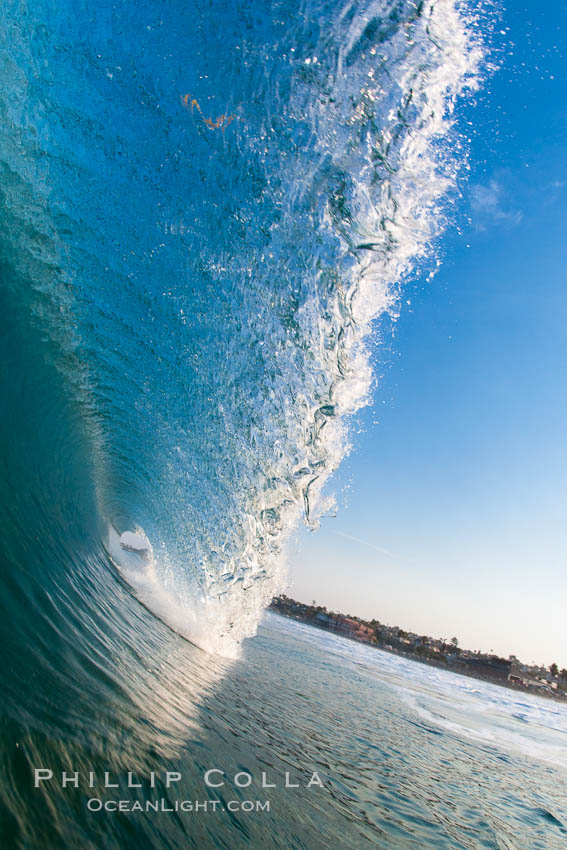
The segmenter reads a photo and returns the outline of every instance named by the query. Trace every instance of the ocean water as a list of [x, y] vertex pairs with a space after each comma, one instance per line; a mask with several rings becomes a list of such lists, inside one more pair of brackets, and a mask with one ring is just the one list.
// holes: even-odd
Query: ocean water
[[[564, 808], [565, 718], [561, 709], [449, 677], [270, 617], [257, 632], [267, 603], [285, 584], [285, 552], [290, 532], [301, 520], [313, 527], [332, 504], [325, 485], [349, 448], [352, 417], [373, 392], [372, 355], [383, 322], [395, 321], [405, 279], [436, 264], [436, 247], [466, 172], [467, 138], [459, 113], [486, 73], [486, 22], [474, 7], [448, 0], [346, 2], [91, 2], [6, 0], [0, 6], [0, 299], [1, 304], [0, 641], [0, 845], [7, 848], [112, 847], [560, 847], [567, 836]], [[126, 798], [269, 799], [257, 783], [262, 771], [275, 776], [270, 812], [94, 812], [86, 800], [119, 792], [101, 788], [105, 770], [123, 784], [129, 771], [146, 779], [143, 789], [119, 788]], [[254, 789], [205, 786], [206, 769], [252, 773]], [[119, 546], [126, 530], [148, 542], [145, 558]], [[80, 772], [80, 787], [61, 787], [61, 771]], [[182, 772], [183, 785], [165, 788], [164, 770]], [[54, 778], [34, 788], [34, 769], [53, 770]], [[281, 787], [286, 772], [301, 778], [298, 789]], [[324, 784], [305, 786], [314, 771]]]
[[[285, 546], [289, 531], [302, 519], [314, 527], [331, 505], [323, 486], [349, 447], [349, 417], [370, 397], [372, 322], [396, 315], [402, 281], [424, 261], [435, 267], [434, 246], [455, 196], [458, 173], [466, 167], [466, 135], [454, 116], [478, 84], [483, 59], [482, 28], [469, 11], [452, 2], [247, 2], [214, 4], [207, 2], [2, 3], [0, 47], [0, 252], [6, 332], [2, 352], [10, 403], [5, 428], [17, 444], [10, 450], [5, 484], [37, 495], [47, 538], [60, 502], [71, 501], [83, 535], [90, 526], [96, 542], [88, 552], [106, 571], [112, 536], [129, 530], [147, 535], [154, 557], [151, 577], [129, 569], [127, 579], [144, 602], [192, 640], [226, 656], [236, 656], [242, 639], [254, 633], [264, 606], [284, 584]], [[66, 542], [72, 535], [72, 517], [60, 516]], [[33, 446], [17, 432], [20, 427], [34, 431]]]
[[[163, 626], [142, 608], [137, 626], [145, 626], [136, 659], [124, 651], [123, 623], [112, 611], [103, 653], [91, 658], [91, 679], [78, 688], [76, 670], [67, 670], [47, 693], [45, 682], [28, 701], [28, 712], [33, 705], [34, 724], [27, 713], [4, 724], [2, 801], [5, 809], [3, 847], [327, 848], [331, 847], [400, 849], [448, 848], [562, 849], [567, 835], [567, 707], [420, 665], [269, 614], [255, 639], [247, 641], [239, 661], [216, 661]], [[126, 812], [88, 811], [88, 801], [162, 801], [172, 810], [176, 801], [217, 801], [217, 810]], [[35, 789], [30, 771], [36, 767], [54, 767], [54, 777]], [[79, 772], [79, 787], [61, 788], [60, 769]], [[228, 806], [257, 804], [269, 803], [269, 810], [229, 811]], [[181, 774], [180, 781], [167, 789], [164, 776], [167, 770]], [[205, 782], [206, 770], [223, 771], [209, 777], [224, 786], [209, 789]], [[127, 771], [132, 771], [142, 788], [127, 788]], [[105, 770], [120, 788], [102, 788]], [[88, 787], [90, 770], [96, 774], [94, 789]], [[152, 769], [157, 775], [154, 788], [149, 786]], [[321, 784], [307, 785], [315, 772]]]

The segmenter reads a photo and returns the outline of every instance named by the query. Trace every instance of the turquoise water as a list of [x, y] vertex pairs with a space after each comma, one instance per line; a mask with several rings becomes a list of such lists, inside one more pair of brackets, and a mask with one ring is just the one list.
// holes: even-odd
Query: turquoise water
[[[284, 585], [287, 537], [301, 519], [313, 528], [332, 505], [324, 486], [350, 447], [353, 416], [373, 389], [372, 351], [382, 328], [395, 320], [405, 278], [435, 262], [435, 248], [466, 166], [466, 137], [458, 115], [483, 76], [485, 26], [455, 2], [334, 2], [148, 3], [36, 2], [0, 6], [0, 297], [1, 308], [0, 627], [0, 844], [9, 848], [466, 847], [561, 847], [565, 838], [565, 710], [457, 679], [270, 617], [257, 633], [265, 605]], [[220, 800], [218, 812], [90, 811], [87, 800], [111, 800]], [[250, 788], [206, 786], [207, 769], [252, 775]], [[147, 543], [145, 557], [123, 550], [119, 537], [128, 530]], [[229, 811], [229, 801], [270, 801], [270, 811]], [[119, 791], [103, 788], [105, 771], [120, 782]], [[142, 779], [143, 788], [126, 787], [128, 772]], [[35, 788], [34, 770], [54, 773]], [[167, 770], [183, 776], [167, 789]], [[257, 787], [263, 771], [275, 788]], [[62, 788], [61, 771], [78, 778]], [[299, 788], [284, 788], [286, 771]]]

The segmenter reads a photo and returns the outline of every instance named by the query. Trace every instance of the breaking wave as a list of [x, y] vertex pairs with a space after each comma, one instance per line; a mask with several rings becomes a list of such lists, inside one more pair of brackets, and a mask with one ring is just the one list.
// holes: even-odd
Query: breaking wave
[[[14, 331], [5, 344], [22, 352], [5, 380], [24, 374], [26, 391], [17, 401], [18, 419], [36, 423], [34, 453], [14, 445], [18, 473], [6, 473], [5, 486], [33, 488], [41, 518], [14, 517], [24, 536], [54, 536], [54, 521], [64, 539], [71, 524], [96, 549], [96, 571], [116, 567], [142, 601], [180, 633], [213, 651], [233, 656], [243, 638], [254, 633], [264, 606], [285, 584], [285, 540], [302, 516], [313, 527], [330, 504], [322, 488], [349, 448], [349, 419], [368, 399], [373, 383], [368, 345], [376, 318], [396, 314], [402, 283], [433, 250], [466, 157], [466, 142], [455, 126], [454, 107], [477, 83], [482, 51], [473, 14], [456, 0], [240, 3], [222, 9], [222, 27], [207, 3], [154, 3], [140, 11], [134, 4], [69, 4], [38, 0], [20, 4], [17, 16], [3, 6], [0, 89], [0, 254], [6, 303]], [[152, 551], [151, 568], [135, 569], [117, 542], [126, 530], [144, 535]], [[73, 570], [83, 569], [74, 549], [65, 551]]]

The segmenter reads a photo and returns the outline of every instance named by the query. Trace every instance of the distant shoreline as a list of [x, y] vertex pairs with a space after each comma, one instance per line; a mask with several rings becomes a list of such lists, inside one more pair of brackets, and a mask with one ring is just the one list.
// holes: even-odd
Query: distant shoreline
[[[505, 687], [519, 694], [533, 694], [564, 703], [567, 701], [567, 677], [560, 675], [554, 677], [542, 668], [529, 668], [513, 656], [508, 659], [459, 649], [456, 637], [449, 643], [424, 636], [420, 637], [397, 627], [386, 626], [375, 620], [367, 621], [360, 618], [326, 611], [322, 606], [308, 605], [283, 595], [273, 599], [269, 607], [273, 613], [384, 651], [450, 672]], [[551, 683], [555, 679], [557, 683], [554, 689]]]

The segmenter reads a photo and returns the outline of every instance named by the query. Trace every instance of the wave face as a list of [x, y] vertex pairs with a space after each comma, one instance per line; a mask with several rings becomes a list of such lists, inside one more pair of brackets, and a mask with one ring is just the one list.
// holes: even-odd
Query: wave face
[[[395, 314], [400, 283], [430, 251], [465, 154], [451, 117], [457, 100], [475, 81], [481, 55], [472, 19], [454, 0], [339, 3], [334, 0], [223, 3], [213, 15], [209, 2], [154, 2], [148, 5], [27, 0], [1, 7], [0, 260], [11, 331], [5, 339], [6, 384], [17, 378], [25, 391], [11, 402], [15, 421], [7, 427], [11, 454], [4, 482], [14, 507], [14, 491], [31, 487], [42, 523], [13, 509], [13, 528], [40, 547], [55, 534], [67, 543], [73, 534], [87, 553], [97, 546], [98, 570], [117, 565], [143, 601], [182, 634], [216, 652], [233, 655], [242, 639], [254, 632], [263, 607], [282, 586], [285, 537], [302, 516], [312, 526], [326, 506], [320, 490], [349, 447], [348, 418], [367, 400], [372, 379], [366, 342], [374, 319], [387, 312]], [[153, 551], [151, 588], [146, 571], [125, 570], [115, 539], [127, 530], [146, 535]], [[19, 422], [26, 420], [34, 449], [17, 444]]]

